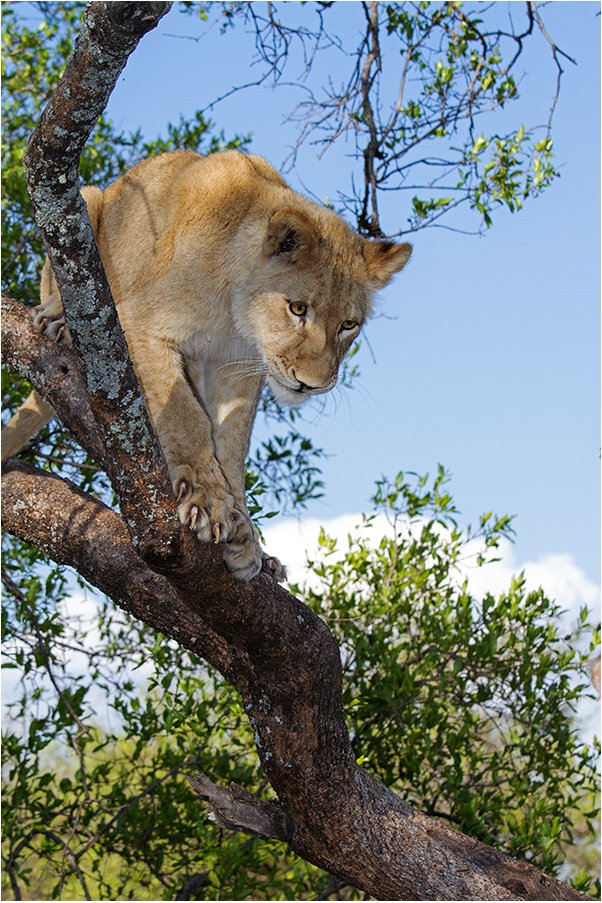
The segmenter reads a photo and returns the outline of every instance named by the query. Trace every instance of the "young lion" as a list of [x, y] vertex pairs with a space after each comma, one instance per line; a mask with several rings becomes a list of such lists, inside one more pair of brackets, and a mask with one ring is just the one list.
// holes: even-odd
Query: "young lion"
[[[261, 389], [266, 379], [277, 402], [294, 406], [334, 388], [340, 363], [371, 311], [371, 296], [405, 266], [411, 254], [411, 245], [359, 238], [339, 216], [293, 192], [271, 166], [260, 157], [230, 151], [204, 157], [192, 152], [175, 151], [141, 162], [105, 190], [82, 189], [141, 390], [167, 462], [181, 519], [204, 541], [221, 542], [225, 565], [234, 576], [248, 581], [263, 569], [279, 579], [284, 575], [278, 562], [262, 553], [258, 535], [247, 513], [244, 484], [244, 464]], [[13, 455], [53, 414], [34, 392], [3, 431], [3, 457]], [[47, 260], [41, 279], [41, 305], [34, 316], [37, 327], [68, 341], [57, 284]]]

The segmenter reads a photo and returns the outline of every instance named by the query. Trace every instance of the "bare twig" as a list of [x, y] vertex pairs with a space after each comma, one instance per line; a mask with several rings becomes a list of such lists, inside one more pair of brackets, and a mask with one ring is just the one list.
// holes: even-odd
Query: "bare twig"
[[92, 900], [83, 874], [78, 864], [77, 859], [66, 843], [62, 838], [53, 831], [49, 830], [38, 831], [62, 848], [62, 856], [60, 888], [64, 880], [64, 861], [67, 860], [73, 869], [83, 889], [86, 900], [90, 901]]
[[[375, 165], [375, 159], [380, 153], [380, 144], [371, 101], [371, 93], [376, 77], [382, 66], [381, 60], [378, 27], [378, 2], [371, 0], [368, 4], [362, 3], [365, 11], [368, 25], [367, 37], [368, 49], [361, 76], [361, 87], [362, 107], [368, 131], [369, 141], [363, 151], [364, 161], [364, 200], [358, 226], [374, 237], [383, 236], [379, 222]], [[369, 202], [371, 208], [369, 215], [368, 210]]]
[[536, 4], [533, 0], [529, 0], [528, 5], [530, 11], [536, 20], [542, 33], [552, 48], [553, 56], [557, 66], [557, 81], [556, 90], [550, 111], [547, 127], [548, 133], [550, 132], [552, 120], [557, 104], [559, 96], [562, 76], [564, 71], [560, 63], [559, 56], [562, 56], [575, 65], [577, 65], [576, 61], [571, 57], [565, 53], [552, 41], [547, 32], [542, 21]]

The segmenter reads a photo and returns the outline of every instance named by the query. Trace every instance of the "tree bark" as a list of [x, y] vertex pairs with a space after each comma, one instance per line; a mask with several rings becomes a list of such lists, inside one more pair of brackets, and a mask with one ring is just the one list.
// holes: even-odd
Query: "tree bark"
[[[120, 501], [121, 511], [137, 544], [150, 544], [153, 554], [170, 560], [179, 550], [174, 545], [179, 526], [166, 467], [135, 378], [128, 351], [80, 189], [79, 158], [87, 140], [106, 104], [121, 72], [140, 39], [169, 11], [171, 3], [94, 2], [87, 5], [73, 52], [60, 81], [31, 136], [24, 158], [25, 176], [36, 219], [59, 287], [74, 348], [78, 355], [106, 450], [103, 464]], [[141, 479], [132, 479], [124, 462], [134, 457], [140, 462]], [[157, 503], [148, 505], [147, 497], [153, 496]]]
[[584, 899], [580, 894], [526, 863], [520, 863], [414, 810], [356, 764], [346, 726], [342, 701], [340, 651], [325, 623], [268, 576], [260, 575], [246, 585], [226, 573], [217, 547], [199, 544], [177, 521], [173, 496], [136, 381], [77, 184], [78, 158], [83, 144], [140, 34], [157, 22], [168, 3], [92, 3], [87, 9], [73, 57], [27, 151], [27, 176], [38, 221], [60, 286], [76, 353], [69, 352], [26, 329], [17, 303], [7, 300], [3, 324], [8, 361], [37, 387], [76, 436], [110, 475], [122, 510], [120, 515], [67, 481], [12, 459], [2, 471], [2, 511], [5, 528], [60, 563], [69, 565], [126, 611], [207, 660], [241, 693], [263, 768], [277, 796], [267, 804], [240, 790], [225, 791], [200, 776], [192, 780], [193, 789], [211, 803], [222, 824], [286, 840], [300, 856], [379, 899], [516, 900]]

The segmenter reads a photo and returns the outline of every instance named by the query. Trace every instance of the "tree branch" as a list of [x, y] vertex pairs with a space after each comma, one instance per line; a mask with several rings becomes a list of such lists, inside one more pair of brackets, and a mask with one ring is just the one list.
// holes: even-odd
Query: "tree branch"
[[[245, 673], [249, 666], [245, 655], [230, 645], [208, 627], [201, 617], [181, 601], [164, 577], [152, 572], [135, 550], [120, 516], [98, 500], [80, 490], [71, 482], [12, 458], [2, 468], [2, 519], [5, 530], [32, 544], [58, 563], [72, 567], [86, 580], [114, 601], [119, 607], [212, 664], [239, 690], [245, 689]], [[213, 545], [199, 546], [207, 553], [208, 564], [214, 555], [214, 569], [221, 573], [224, 569]], [[203, 591], [197, 570], [197, 591]]]
[[[118, 497], [125, 520], [140, 548], [169, 562], [181, 552], [178, 540], [180, 529], [164, 461], [139, 389], [84, 202], [80, 194], [79, 156], [102, 111], [127, 60], [141, 38], [169, 11], [170, 3], [95, 2], [86, 7], [80, 32], [64, 73], [29, 142], [24, 158], [26, 179], [35, 217], [57, 280], [73, 344], [82, 366], [105, 446], [107, 472]], [[140, 463], [142, 479], [131, 479], [126, 463], [135, 455]]]
[[292, 827], [286, 813], [277, 801], [262, 801], [244, 788], [233, 783], [227, 788], [214, 784], [204, 775], [199, 774], [188, 778], [190, 785], [199, 798], [209, 803], [216, 823], [225, 829], [250, 833], [265, 839], [273, 838], [288, 842], [292, 835]]
[[[383, 237], [379, 222], [375, 168], [375, 159], [380, 153], [380, 144], [375, 123], [370, 94], [377, 74], [381, 68], [381, 62], [378, 29], [378, 3], [374, 0], [370, 0], [369, 4], [363, 3], [368, 25], [366, 42], [368, 47], [368, 51], [361, 75], [361, 85], [362, 107], [369, 135], [369, 142], [363, 151], [364, 161], [364, 178], [365, 188], [362, 212], [359, 223], [360, 227], [366, 229], [372, 237]], [[371, 216], [367, 215], [369, 201], [371, 205]], [[376, 63], [376, 68], [372, 73], [372, 65]]]
[[42, 335], [35, 329], [28, 308], [2, 291], [1, 299], [2, 357], [5, 364], [10, 370], [17, 372], [32, 385], [55, 412], [61, 421], [65, 422], [81, 446], [100, 464], [104, 463], [106, 455], [104, 440], [99, 430], [97, 420], [77, 355], [70, 349], [54, 342]]

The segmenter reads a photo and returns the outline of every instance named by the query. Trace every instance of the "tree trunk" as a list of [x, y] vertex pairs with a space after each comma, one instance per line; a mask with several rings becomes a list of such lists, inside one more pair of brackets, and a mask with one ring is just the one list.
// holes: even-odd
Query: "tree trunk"
[[325, 623], [268, 576], [260, 575], [246, 585], [227, 574], [217, 547], [202, 545], [178, 523], [171, 486], [137, 384], [78, 186], [79, 154], [128, 57], [143, 33], [153, 27], [170, 5], [162, 3], [90, 3], [71, 61], [29, 144], [25, 164], [34, 210], [61, 290], [75, 351], [64, 350], [34, 332], [24, 307], [4, 296], [2, 322], [7, 363], [29, 379], [110, 477], [120, 504], [120, 514], [58, 477], [12, 459], [2, 471], [2, 509], [5, 528], [60, 563], [71, 566], [125, 610], [211, 663], [240, 693], [254, 733], [259, 757], [277, 798], [263, 803], [241, 788], [217, 788], [201, 775], [190, 780], [194, 791], [212, 804], [219, 824], [279, 838], [307, 860], [379, 899], [516, 900], [584, 899], [581, 895], [527, 863], [520, 863], [414, 810], [356, 764], [343, 713], [341, 664], [338, 648]]

